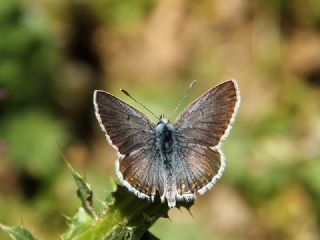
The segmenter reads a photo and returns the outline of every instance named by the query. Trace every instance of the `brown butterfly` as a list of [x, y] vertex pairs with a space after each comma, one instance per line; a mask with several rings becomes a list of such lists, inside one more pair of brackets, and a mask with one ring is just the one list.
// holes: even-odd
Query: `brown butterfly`
[[177, 201], [193, 201], [196, 192], [203, 194], [214, 186], [216, 182], [222, 175], [225, 165], [225, 160], [221, 148], [222, 142], [229, 134], [240, 104], [240, 94], [237, 82], [233, 79], [222, 83], [206, 92], [187, 107], [180, 115], [174, 123], [170, 123], [163, 115], [159, 118], [159, 122], [155, 125], [141, 112], [109, 93], [97, 89], [94, 93], [94, 103], [96, 116], [109, 142], [118, 152], [118, 158], [116, 162], [116, 173], [123, 185], [140, 198], [145, 198], [153, 201], [156, 194], [160, 195], [162, 201], [167, 200], [169, 207], [175, 207]]

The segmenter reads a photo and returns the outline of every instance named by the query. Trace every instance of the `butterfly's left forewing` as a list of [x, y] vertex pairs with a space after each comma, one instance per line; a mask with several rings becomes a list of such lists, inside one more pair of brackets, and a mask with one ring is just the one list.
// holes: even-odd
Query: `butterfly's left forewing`
[[108, 141], [119, 152], [118, 160], [116, 164], [117, 175], [127, 188], [133, 192], [139, 197], [144, 198], [148, 198], [154, 194], [156, 190], [160, 190], [162, 187], [161, 181], [147, 174], [149, 170], [154, 170], [156, 162], [155, 160], [156, 154], [154, 145], [155, 137], [155, 127], [144, 114], [116, 97], [104, 91], [95, 91], [94, 96], [94, 101], [96, 116], [102, 129], [105, 133]]
[[224, 159], [221, 149], [221, 142], [228, 134], [231, 128], [237, 112], [240, 102], [240, 98], [238, 86], [235, 80], [229, 80], [211, 89], [188, 106], [178, 118], [175, 125], [177, 132], [177, 136], [180, 140], [180, 152], [183, 157], [178, 161], [181, 166], [177, 174], [181, 179], [183, 189], [178, 189], [182, 195], [196, 192], [197, 191], [202, 194], [212, 187], [222, 174], [225, 166]]

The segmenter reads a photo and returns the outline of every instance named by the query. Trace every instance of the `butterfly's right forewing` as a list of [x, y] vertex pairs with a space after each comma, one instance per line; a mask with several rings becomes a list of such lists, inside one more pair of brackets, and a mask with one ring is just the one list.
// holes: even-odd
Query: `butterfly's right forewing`
[[240, 103], [240, 98], [238, 86], [236, 80], [229, 80], [213, 88], [204, 94], [188, 106], [178, 118], [175, 125], [181, 134], [190, 142], [210, 147], [217, 146], [227, 135], [232, 125]]
[[[179, 164], [184, 167], [179, 168], [178, 176], [186, 176], [180, 180], [180, 185], [185, 187], [181, 194], [188, 194], [197, 191], [202, 194], [213, 186], [218, 178], [220, 178], [224, 169], [224, 157], [221, 150], [221, 143], [228, 134], [232, 125], [240, 103], [239, 89], [235, 80], [229, 80], [213, 88], [189, 105], [178, 118], [175, 125], [177, 131], [177, 135], [180, 140], [180, 151], [182, 156]], [[185, 175], [186, 171], [189, 175]]]

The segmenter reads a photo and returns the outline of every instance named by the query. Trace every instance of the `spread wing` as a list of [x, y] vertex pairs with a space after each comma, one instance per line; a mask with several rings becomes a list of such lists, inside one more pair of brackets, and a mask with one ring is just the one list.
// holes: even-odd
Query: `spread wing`
[[225, 167], [224, 157], [221, 151], [221, 141], [226, 138], [232, 126], [240, 104], [240, 94], [236, 80], [229, 80], [211, 89], [201, 96], [188, 106], [178, 118], [175, 125], [181, 144], [180, 152], [182, 156], [178, 175], [181, 178], [177, 180], [177, 185], [183, 186], [183, 189], [179, 189], [182, 195], [193, 193], [197, 191], [202, 194], [214, 186], [216, 180], [220, 178]]
[[104, 131], [108, 141], [118, 152], [119, 157], [116, 163], [117, 174], [119, 178], [128, 189], [141, 198], [148, 198], [163, 187], [160, 180], [158, 181], [157, 177], [146, 173], [155, 169], [155, 163], [154, 159], [156, 155], [154, 144], [155, 144], [155, 127], [144, 114], [111, 94], [97, 89], [94, 93], [94, 103], [96, 115], [102, 129]]

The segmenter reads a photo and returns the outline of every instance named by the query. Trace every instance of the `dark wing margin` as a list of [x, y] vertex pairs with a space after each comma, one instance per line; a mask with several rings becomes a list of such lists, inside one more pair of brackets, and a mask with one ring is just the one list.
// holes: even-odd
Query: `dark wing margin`
[[231, 129], [240, 105], [240, 93], [238, 85], [235, 80], [230, 80], [222, 83], [208, 91], [190, 104], [182, 113], [178, 118], [175, 124], [177, 130], [177, 134], [183, 143], [181, 149], [182, 157], [179, 165], [177, 174], [180, 178], [177, 183], [179, 194], [189, 196], [197, 191], [202, 195], [214, 186], [217, 180], [222, 176], [225, 166], [225, 159], [221, 149], [222, 142], [228, 135]]
[[116, 172], [119, 179], [128, 189], [141, 198], [149, 198], [151, 192], [148, 187], [149, 183], [148, 183], [145, 175], [140, 171], [146, 171], [148, 167], [152, 167], [153, 154], [146, 150], [154, 149], [153, 145], [155, 137], [155, 127], [144, 114], [111, 94], [97, 89], [94, 93], [94, 104], [96, 117], [100, 125], [106, 136], [108, 143], [118, 151], [118, 158], [116, 162]]
[[175, 125], [179, 132], [187, 141], [195, 144], [199, 144], [204, 146], [213, 147], [221, 144], [221, 140], [225, 139], [229, 133], [236, 116], [240, 103], [240, 94], [237, 82], [234, 80], [228, 80], [211, 89], [193, 102], [183, 111], [176, 121]]

